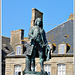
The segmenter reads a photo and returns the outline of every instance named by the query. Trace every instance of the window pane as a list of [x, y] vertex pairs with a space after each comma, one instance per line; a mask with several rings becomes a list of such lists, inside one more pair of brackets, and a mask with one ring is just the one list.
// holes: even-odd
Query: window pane
[[17, 46], [17, 53], [15, 54], [20, 55], [21, 53], [21, 46]]
[[51, 66], [49, 64], [48, 66], [48, 70], [51, 70]]
[[61, 70], [61, 65], [59, 63], [58, 68], [58, 70]]
[[48, 74], [49, 75], [50, 75], [51, 71], [51, 65], [44, 65], [44, 69]]
[[64, 64], [59, 64], [58, 67], [58, 75], [65, 75], [66, 70], [65, 72], [65, 70], [66, 68]]
[[16, 65], [15, 68], [15, 75], [21, 75], [21, 66], [20, 65]]
[[15, 75], [18, 75], [18, 72], [15, 72]]
[[60, 44], [59, 47], [59, 54], [64, 54], [65, 53], [65, 49], [66, 45], [64, 44]]
[[62, 75], [65, 75], [65, 71], [62, 71]]
[[46, 72], [47, 68], [47, 65], [44, 65], [44, 69]]
[[63, 63], [62, 68], [64, 71], [65, 69], [65, 65]]
[[58, 75], [61, 75], [61, 72], [58, 71]]
[[48, 72], [48, 75], [50, 75], [50, 72]]

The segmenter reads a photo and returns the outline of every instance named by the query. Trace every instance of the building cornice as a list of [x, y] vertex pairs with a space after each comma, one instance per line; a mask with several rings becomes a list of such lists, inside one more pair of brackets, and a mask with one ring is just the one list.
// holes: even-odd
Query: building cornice
[[[72, 54], [52, 54], [51, 57], [74, 57], [74, 55]], [[12, 56], [5, 56], [5, 58], [25, 58], [27, 56], [23, 55], [16, 55]]]
[[16, 55], [12, 56], [5, 56], [5, 58], [25, 58], [27, 56], [21, 55]]
[[51, 57], [74, 57], [74, 55], [72, 54], [52, 54]]

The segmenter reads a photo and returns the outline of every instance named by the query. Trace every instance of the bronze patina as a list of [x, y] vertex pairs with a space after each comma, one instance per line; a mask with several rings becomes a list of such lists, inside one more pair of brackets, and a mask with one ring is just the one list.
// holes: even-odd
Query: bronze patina
[[[26, 53], [26, 66], [25, 70], [26, 72], [29, 71], [35, 71], [35, 57], [39, 57], [40, 59], [41, 72], [44, 72], [43, 67], [43, 65], [44, 61], [48, 61], [51, 57], [51, 53], [50, 48], [47, 41], [45, 31], [43, 28], [43, 22], [41, 18], [37, 18], [35, 21], [35, 25], [31, 27], [30, 26], [29, 35], [28, 33], [29, 38], [31, 41], [28, 47], [27, 48], [25, 55]], [[32, 70], [31, 68], [32, 65]]]

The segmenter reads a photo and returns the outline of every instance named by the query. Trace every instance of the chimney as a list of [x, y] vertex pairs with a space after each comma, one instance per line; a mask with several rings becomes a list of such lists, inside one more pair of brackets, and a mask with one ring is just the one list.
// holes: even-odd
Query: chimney
[[74, 14], [71, 13], [71, 15], [69, 15], [69, 19], [67, 20], [74, 20]]
[[31, 22], [31, 26], [34, 26], [35, 20], [35, 19], [39, 17], [40, 19], [41, 17], [43, 21], [43, 13], [36, 9], [37, 8], [32, 8], [32, 17]]
[[15, 50], [15, 45], [18, 44], [22, 44], [23, 43], [22, 40], [24, 40], [24, 30], [22, 29], [17, 30], [11, 31], [11, 34], [10, 43], [13, 49]]

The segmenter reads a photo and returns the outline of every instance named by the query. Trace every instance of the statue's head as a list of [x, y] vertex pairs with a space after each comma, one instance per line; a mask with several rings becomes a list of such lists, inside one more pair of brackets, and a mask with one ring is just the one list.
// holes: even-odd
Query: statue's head
[[35, 21], [35, 26], [38, 26], [42, 28], [43, 27], [43, 23], [41, 18], [37, 18]]

